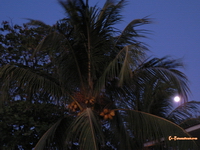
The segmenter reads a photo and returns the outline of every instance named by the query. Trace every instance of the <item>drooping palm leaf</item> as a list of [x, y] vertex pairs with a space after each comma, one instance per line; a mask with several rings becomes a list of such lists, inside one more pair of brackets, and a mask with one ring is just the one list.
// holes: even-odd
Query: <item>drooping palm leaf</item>
[[[70, 144], [73, 144], [77, 142], [79, 143], [78, 146], [80, 149], [95, 150], [101, 149], [99, 148], [104, 145], [104, 139], [101, 127], [101, 125], [96, 114], [95, 113], [91, 108], [86, 108], [72, 123], [69, 128], [66, 142], [68, 147], [70, 147]], [[78, 138], [78, 142], [77, 140]]]
[[[103, 28], [109, 29], [109, 30], [113, 28], [112, 25], [114, 25], [120, 21], [121, 21], [122, 16], [119, 13], [124, 6], [126, 2], [123, 0], [122, 0], [117, 3], [114, 2], [116, 1], [107, 0], [104, 5], [98, 17], [98, 22], [103, 23], [102, 29]], [[112, 29], [111, 31], [113, 31]]]
[[[21, 65], [17, 67], [17, 66], [7, 64], [7, 65], [4, 66], [0, 68], [1, 69], [1, 73], [0, 76], [2, 79], [16, 82], [17, 85], [21, 87], [25, 88], [26, 91], [39, 92], [47, 92], [53, 97], [60, 97], [62, 94], [62, 90], [59, 84], [59, 81], [55, 78], [46, 73], [39, 70], [33, 70], [33, 69], [26, 66], [23, 66]], [[8, 78], [10, 79], [7, 79]]]
[[121, 33], [119, 36], [115, 37], [116, 39], [116, 45], [122, 45], [120, 46], [130, 44], [137, 43], [138, 46], [142, 47], [147, 50], [147, 48], [144, 43], [139, 42], [137, 38], [143, 37], [144, 39], [146, 36], [144, 34], [145, 30], [147, 32], [145, 29], [141, 30], [141, 34], [136, 28], [136, 27], [147, 24], [151, 23], [151, 20], [147, 18], [142, 18], [144, 19], [135, 19], [130, 22]]
[[[188, 101], [190, 102], [186, 102], [182, 104], [169, 113], [167, 117], [166, 115], [166, 118], [178, 124], [181, 124], [187, 120], [192, 119], [190, 118], [195, 118], [198, 116], [195, 116], [200, 114], [200, 109], [199, 111], [200, 106], [200, 102], [192, 101]], [[189, 121], [188, 122], [189, 124]]]
[[112, 120], [108, 121], [107, 122], [104, 126], [104, 128], [106, 128], [105, 132], [107, 144], [112, 146], [118, 149], [119, 150], [129, 149], [133, 149], [136, 148], [136, 144], [133, 138], [133, 137], [130, 136], [129, 131], [128, 129], [127, 131], [126, 123], [124, 121], [124, 117], [119, 111], [115, 111], [115, 115]]
[[69, 116], [58, 120], [55, 124], [51, 126], [51, 128], [45, 132], [45, 133], [40, 139], [37, 143], [34, 149], [35, 150], [39, 150], [51, 147], [52, 146], [54, 146], [60, 149], [62, 149], [64, 148], [66, 135], [63, 133], [66, 133], [67, 129], [72, 121], [73, 118]]
[[125, 121], [127, 126], [127, 130], [129, 130], [132, 134], [135, 139], [140, 141], [142, 145], [143, 144], [150, 141], [154, 141], [154, 144], [156, 144], [156, 141], [159, 142], [164, 139], [164, 143], [166, 143], [168, 148], [170, 147], [174, 147], [179, 146], [180, 149], [189, 149], [191, 148], [198, 149], [196, 144], [195, 141], [169, 141], [169, 136], [186, 137], [191, 137], [186, 131], [179, 126], [163, 118], [147, 113], [139, 111], [131, 110], [125, 110], [121, 112], [124, 113], [125, 117]]
[[[119, 85], [122, 85], [123, 82], [129, 81], [131, 76], [132, 76], [131, 73], [135, 68], [137, 66], [143, 61], [145, 54], [145, 52], [147, 49], [143, 44], [139, 42], [136, 38], [141, 37], [143, 37], [143, 35], [138, 34], [134, 27], [138, 25], [142, 25], [151, 22], [147, 19], [136, 19], [131, 22], [122, 32], [119, 36], [115, 37], [115, 42], [113, 46], [114, 47], [113, 51], [115, 52], [110, 54], [112, 59], [113, 58], [106, 67], [105, 66], [104, 72], [97, 82], [97, 84], [96, 88], [102, 89], [102, 87], [105, 87], [105, 82], [106, 78], [119, 78]], [[113, 54], [114, 54], [115, 57], [113, 57]]]
[[173, 89], [171, 85], [168, 85], [168, 83], [166, 83], [157, 78], [152, 78], [148, 83], [144, 82], [146, 83], [140, 85], [139, 88], [135, 88], [136, 90], [131, 93], [136, 97], [130, 100], [132, 103], [132, 107], [133, 109], [143, 111], [149, 113], [154, 114], [161, 117], [165, 117], [168, 112], [172, 110], [172, 102], [171, 98], [174, 94], [176, 91], [176, 89]]
[[48, 130], [40, 139], [36, 145], [34, 149], [35, 150], [40, 150], [46, 148], [44, 147], [48, 144], [48, 140], [49, 142], [51, 138], [52, 139], [58, 126], [59, 126], [61, 121], [63, 120], [61, 119], [59, 120], [50, 128]]
[[154, 58], [144, 63], [136, 70], [135, 69], [136, 76], [138, 72], [138, 76], [141, 78], [141, 82], [147, 81], [145, 82], [147, 82], [151, 80], [151, 78], [159, 78], [170, 85], [174, 88], [177, 89], [177, 93], [179, 93], [182, 97], [184, 101], [187, 101], [187, 93], [190, 92], [188, 87], [187, 84], [187, 78], [183, 73], [176, 69], [174, 69], [180, 67], [183, 65], [179, 61], [167, 59], [167, 57], [164, 57], [160, 59], [156, 58]]
[[191, 127], [193, 127], [200, 124], [200, 117], [195, 117], [193, 118], [189, 118], [185, 120], [182, 122], [180, 122], [182, 123], [178, 125], [185, 129], [187, 129]]
[[135, 48], [135, 45], [128, 45], [130, 46], [126, 46], [117, 53], [115, 57], [108, 65], [102, 75], [97, 82], [96, 88], [101, 90], [107, 84], [105, 84], [106, 82], [105, 81], [110, 78], [111, 80], [115, 78], [119, 79], [119, 85], [122, 85], [123, 82], [127, 82], [131, 79], [132, 75], [132, 71], [133, 71], [135, 66], [136, 66], [140, 63], [141, 59], [144, 55], [144, 53], [142, 49], [137, 49], [137, 45]]

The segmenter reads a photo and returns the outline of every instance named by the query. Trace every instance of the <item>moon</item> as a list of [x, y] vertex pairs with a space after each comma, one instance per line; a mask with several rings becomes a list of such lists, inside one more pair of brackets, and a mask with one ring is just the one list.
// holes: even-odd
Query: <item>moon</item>
[[175, 96], [174, 99], [175, 102], [180, 102], [181, 98], [179, 96]]

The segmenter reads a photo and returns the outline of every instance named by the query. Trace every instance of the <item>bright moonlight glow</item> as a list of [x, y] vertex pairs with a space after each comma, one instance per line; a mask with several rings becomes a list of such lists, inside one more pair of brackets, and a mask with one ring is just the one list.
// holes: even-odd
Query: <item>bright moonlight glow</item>
[[175, 96], [174, 99], [175, 102], [179, 102], [180, 101], [180, 97], [179, 96]]

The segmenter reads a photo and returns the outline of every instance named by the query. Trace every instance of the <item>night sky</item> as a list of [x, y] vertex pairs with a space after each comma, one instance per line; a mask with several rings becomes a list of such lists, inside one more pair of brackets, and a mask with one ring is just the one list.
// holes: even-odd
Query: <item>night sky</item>
[[[200, 1], [198, 0], [188, 1], [190, 0], [130, 0], [122, 11], [124, 18], [123, 22], [122, 22], [116, 26], [120, 29], [123, 29], [131, 20], [141, 18], [148, 16], [154, 20], [152, 24], [143, 26], [143, 28], [151, 31], [151, 34], [147, 35], [150, 38], [146, 39], [141, 39], [141, 41], [146, 42], [149, 46], [150, 51], [149, 56], [162, 57], [168, 55], [175, 59], [181, 58], [185, 65], [184, 70], [180, 70], [185, 73], [189, 80], [189, 87], [191, 91], [191, 95], [189, 96], [189, 100], [193, 100], [200, 101], [200, 93], [199, 89], [200, 85], [200, 28]], [[63, 8], [59, 4], [56, 0], [0, 0], [0, 22], [5, 21], [5, 20], [13, 23], [14, 24], [20, 24], [28, 22], [25, 18], [29, 18], [43, 21], [47, 24], [52, 25], [56, 23], [56, 21], [65, 17]], [[91, 5], [96, 4], [101, 7], [105, 0], [90, 0]]]

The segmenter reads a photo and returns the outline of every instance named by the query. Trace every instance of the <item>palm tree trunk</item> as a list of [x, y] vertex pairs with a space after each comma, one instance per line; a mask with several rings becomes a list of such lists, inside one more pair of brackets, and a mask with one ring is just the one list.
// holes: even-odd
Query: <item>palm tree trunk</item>
[[89, 24], [87, 24], [87, 29], [88, 43], [88, 81], [89, 89], [92, 90], [93, 89], [93, 85], [91, 73], [91, 43], [90, 39], [91, 41], [90, 37], [90, 33]]

